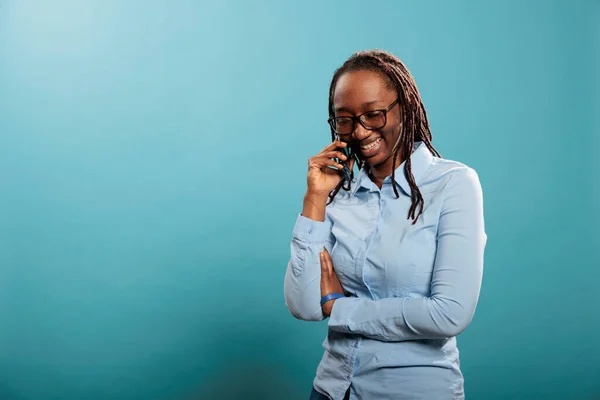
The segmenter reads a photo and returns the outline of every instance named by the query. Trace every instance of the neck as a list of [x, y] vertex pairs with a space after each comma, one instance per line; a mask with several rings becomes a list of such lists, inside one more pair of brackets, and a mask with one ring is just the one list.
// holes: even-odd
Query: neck
[[400, 154], [399, 154], [395, 165], [393, 165], [393, 155], [389, 157], [386, 161], [381, 164], [374, 166], [369, 166], [369, 177], [381, 190], [383, 182], [388, 176], [392, 175], [393, 170], [399, 166], [404, 161], [404, 157]]

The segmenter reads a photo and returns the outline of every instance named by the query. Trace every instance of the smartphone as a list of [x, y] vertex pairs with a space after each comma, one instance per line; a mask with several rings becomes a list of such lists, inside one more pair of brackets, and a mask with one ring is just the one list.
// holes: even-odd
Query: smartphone
[[[350, 170], [347, 166], [348, 161], [349, 162], [353, 155], [353, 153], [349, 144], [347, 144], [347, 146], [342, 149], [343, 154], [347, 157], [346, 161], [343, 161], [338, 159], [335, 161], [343, 165], [343, 173], [344, 185], [348, 184], [351, 180], [351, 174]], [[338, 136], [336, 139], [341, 141]]]

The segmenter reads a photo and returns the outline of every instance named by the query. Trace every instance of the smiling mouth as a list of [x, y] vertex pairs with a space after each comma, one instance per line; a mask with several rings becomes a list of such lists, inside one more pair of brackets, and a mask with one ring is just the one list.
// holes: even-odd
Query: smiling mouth
[[379, 143], [381, 142], [382, 138], [377, 138], [377, 139], [369, 143], [370, 144], [362, 145], [360, 146], [361, 150], [367, 152], [373, 149], [378, 146]]

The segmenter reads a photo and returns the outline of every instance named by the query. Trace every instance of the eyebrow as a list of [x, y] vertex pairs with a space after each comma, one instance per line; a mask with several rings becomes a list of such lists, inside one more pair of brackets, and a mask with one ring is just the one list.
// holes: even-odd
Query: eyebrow
[[[372, 100], [374, 101], [365, 102], [361, 104], [361, 108], [362, 106], [363, 108], [374, 104], [377, 103], [382, 102], [379, 100]], [[340, 111], [351, 112], [345, 107], [338, 107], [340, 108], [335, 108], [334, 112], [342, 112]]]

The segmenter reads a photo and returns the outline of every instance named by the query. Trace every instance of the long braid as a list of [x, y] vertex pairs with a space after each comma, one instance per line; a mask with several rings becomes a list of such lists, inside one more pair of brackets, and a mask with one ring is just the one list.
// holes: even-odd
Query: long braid
[[[414, 141], [422, 141], [433, 155], [441, 158], [440, 153], [432, 146], [432, 136], [425, 108], [415, 82], [409, 71], [402, 61], [392, 54], [382, 50], [375, 49], [355, 53], [339, 68], [335, 72], [331, 82], [329, 93], [329, 115], [334, 116], [333, 101], [335, 88], [340, 77], [345, 72], [361, 70], [367, 70], [382, 73], [389, 78], [390, 88], [397, 92], [402, 113], [402, 131], [393, 147], [392, 179], [393, 189], [397, 199], [400, 195], [396, 185], [395, 176], [396, 164], [399, 158], [405, 161], [403, 171], [410, 188], [412, 201], [407, 218], [412, 219], [414, 225], [423, 211], [424, 200], [412, 173], [411, 153]], [[336, 195], [342, 188], [346, 191], [350, 190], [350, 183], [344, 188], [342, 180], [330, 194], [328, 204], [332, 202]], [[354, 158], [359, 170], [363, 167], [363, 163], [355, 153]], [[335, 139], [335, 133], [331, 127], [332, 142]], [[351, 181], [354, 177], [354, 172], [351, 170]]]

